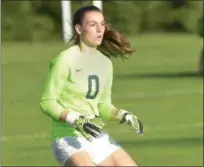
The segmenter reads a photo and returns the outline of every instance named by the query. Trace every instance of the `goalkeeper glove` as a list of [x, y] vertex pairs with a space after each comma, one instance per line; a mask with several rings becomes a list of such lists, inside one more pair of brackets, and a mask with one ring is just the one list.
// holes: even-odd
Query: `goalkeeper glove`
[[81, 133], [83, 137], [87, 139], [88, 141], [92, 141], [92, 137], [98, 137], [102, 132], [104, 125], [104, 123], [100, 117], [88, 118], [87, 118], [83, 116], [78, 113], [74, 112], [69, 112], [67, 116], [66, 121], [67, 122], [73, 126], [77, 131]]
[[142, 135], [143, 133], [143, 126], [141, 122], [137, 117], [138, 116], [133, 115], [132, 113], [125, 110], [119, 110], [119, 112], [117, 114], [116, 119], [118, 119], [120, 124], [126, 123], [131, 125], [134, 130], [136, 130], [137, 134]]

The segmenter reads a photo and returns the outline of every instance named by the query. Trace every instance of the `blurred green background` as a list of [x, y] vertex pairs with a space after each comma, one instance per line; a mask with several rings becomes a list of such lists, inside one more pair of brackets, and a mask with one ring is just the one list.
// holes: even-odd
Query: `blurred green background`
[[[177, 32], [198, 33], [200, 25], [198, 24], [198, 20], [203, 16], [203, 1], [172, 0], [167, 1], [103, 1], [103, 10], [106, 20], [110, 23], [117, 29], [127, 34], [134, 34], [150, 32]], [[23, 1], [10, 1], [2, 0], [2, 40], [7, 40], [28, 41], [57, 39], [61, 40], [62, 35], [61, 6], [60, 0], [52, 1], [47, 0]], [[93, 2], [81, 0], [80, 1], [71, 1], [72, 9], [72, 13], [75, 13], [76, 9], [83, 5], [89, 5]]]
[[[116, 106], [132, 111], [142, 119], [145, 130], [144, 136], [138, 137], [129, 126], [107, 123], [106, 131], [128, 151], [136, 162], [141, 166], [203, 166], [203, 76], [199, 73], [200, 62], [200, 52], [203, 46], [203, 41], [201, 37], [203, 33], [202, 21], [203, 6], [202, 1], [175, 1], [154, 1], [150, 2], [134, 1], [121, 2], [119, 1], [103, 2], [103, 9], [106, 19], [117, 29], [127, 34], [136, 52], [127, 61], [113, 60], [114, 69], [113, 102]], [[62, 31], [60, 1], [2, 1], [2, 55], [1, 59], [2, 97], [2, 160], [1, 165], [6, 166], [53, 166], [58, 165], [52, 155], [51, 150], [50, 132], [51, 120], [40, 111], [39, 102], [50, 61], [54, 57], [60, 52], [68, 47], [62, 40]], [[91, 1], [77, 1], [72, 3], [72, 11], [83, 5], [91, 4]]]

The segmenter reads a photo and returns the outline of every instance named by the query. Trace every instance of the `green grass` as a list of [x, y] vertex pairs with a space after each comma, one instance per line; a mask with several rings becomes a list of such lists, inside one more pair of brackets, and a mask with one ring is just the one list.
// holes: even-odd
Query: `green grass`
[[[133, 112], [142, 119], [145, 129], [144, 135], [140, 137], [135, 134], [129, 126], [112, 123], [108, 123], [106, 129], [116, 141], [120, 143], [135, 160], [139, 164], [143, 166], [148, 165], [168, 165], [181, 166], [179, 165], [199, 166], [203, 165], [203, 112], [203, 85], [202, 78], [196, 75], [198, 68], [198, 63], [202, 42], [197, 36], [187, 35], [150, 34], [131, 38], [132, 44], [138, 51], [127, 61], [123, 62], [120, 60], [114, 62], [113, 102], [117, 106], [124, 108]], [[2, 68], [2, 165], [17, 165], [32, 166], [58, 165], [52, 156], [49, 136], [50, 130], [50, 119], [42, 114], [39, 108], [39, 102], [46, 73], [51, 59], [62, 50], [66, 48], [66, 44], [60, 43], [2, 43], [2, 58], [1, 62]]]

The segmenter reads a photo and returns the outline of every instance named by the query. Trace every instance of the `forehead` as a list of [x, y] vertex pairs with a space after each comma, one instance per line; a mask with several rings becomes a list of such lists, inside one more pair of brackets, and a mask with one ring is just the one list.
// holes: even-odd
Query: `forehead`
[[83, 21], [86, 22], [94, 21], [95, 22], [100, 22], [104, 21], [104, 17], [102, 13], [98, 11], [90, 11], [85, 13]]

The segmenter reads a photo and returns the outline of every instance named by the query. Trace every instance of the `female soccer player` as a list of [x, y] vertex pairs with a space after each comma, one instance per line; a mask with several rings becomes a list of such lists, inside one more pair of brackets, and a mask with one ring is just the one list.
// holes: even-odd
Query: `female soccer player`
[[131, 54], [133, 51], [125, 37], [118, 32], [110, 28], [105, 22], [102, 12], [96, 6], [88, 6], [78, 9], [74, 15], [73, 22], [74, 35], [71, 40], [75, 41], [74, 45], [62, 52], [55, 58], [51, 62], [49, 71], [44, 91], [40, 103], [42, 111], [53, 119], [52, 133], [53, 138], [52, 147], [53, 153], [57, 161], [63, 166], [137, 166], [133, 160], [107, 133], [103, 132], [104, 120], [114, 120], [120, 123], [129, 123], [136, 131], [139, 135], [143, 133], [143, 128], [141, 123], [138, 118], [131, 113], [125, 110], [116, 108], [111, 102], [111, 92], [113, 73], [111, 57], [118, 57], [125, 58], [125, 56]]

